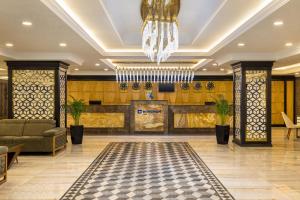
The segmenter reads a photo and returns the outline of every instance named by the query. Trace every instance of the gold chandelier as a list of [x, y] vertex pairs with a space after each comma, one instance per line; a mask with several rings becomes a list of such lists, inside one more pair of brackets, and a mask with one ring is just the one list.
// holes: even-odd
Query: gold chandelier
[[179, 13], [180, 7], [180, 0], [142, 0], [141, 11], [141, 16], [143, 20], [142, 35], [143, 33], [142, 46], [145, 53], [154, 63], [155, 60], [158, 64], [163, 61], [166, 61], [171, 54], [175, 52], [178, 48], [178, 26], [177, 17]]

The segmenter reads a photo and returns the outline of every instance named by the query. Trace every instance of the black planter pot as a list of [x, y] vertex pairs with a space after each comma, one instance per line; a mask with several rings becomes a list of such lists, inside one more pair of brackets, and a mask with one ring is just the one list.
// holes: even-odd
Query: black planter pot
[[216, 133], [217, 143], [220, 144], [228, 144], [229, 137], [230, 131], [230, 126], [228, 125], [216, 125]]
[[70, 128], [71, 138], [72, 144], [82, 144], [83, 135], [83, 131], [84, 127], [82, 125], [78, 126], [75, 126], [71, 125]]

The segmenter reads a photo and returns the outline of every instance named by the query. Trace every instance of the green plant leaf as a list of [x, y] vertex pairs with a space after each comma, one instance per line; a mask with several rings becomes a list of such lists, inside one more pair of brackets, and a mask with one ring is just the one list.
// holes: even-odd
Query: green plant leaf
[[215, 99], [216, 105], [215, 104], [216, 108], [216, 112], [217, 114], [220, 118], [221, 124], [219, 125], [225, 125], [228, 117], [230, 114], [230, 107], [228, 102], [224, 97], [223, 95], [219, 95], [217, 99]]
[[84, 100], [80, 99], [79, 100], [74, 98], [73, 96], [70, 96], [72, 100], [68, 102], [68, 109], [74, 121], [74, 125], [80, 125], [80, 119], [82, 112], [84, 112], [86, 108], [86, 106], [84, 102]]

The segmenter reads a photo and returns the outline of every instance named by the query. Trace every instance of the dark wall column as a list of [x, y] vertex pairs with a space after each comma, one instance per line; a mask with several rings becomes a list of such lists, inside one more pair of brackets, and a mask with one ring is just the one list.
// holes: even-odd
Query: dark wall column
[[296, 77], [294, 85], [294, 99], [295, 103], [294, 108], [294, 123], [295, 123], [299, 124], [300, 122], [300, 77]]
[[66, 90], [67, 70], [68, 64], [58, 61], [7, 61], [8, 71], [8, 118], [17, 119], [55, 119], [57, 127], [66, 127]]
[[234, 81], [233, 85], [234, 99], [234, 107], [233, 111], [234, 117], [234, 137], [233, 141], [241, 146], [272, 146], [271, 137], [271, 73], [273, 62], [271, 61], [256, 62], [250, 61], [245, 61], [233, 64], [233, 75]]
[[7, 84], [7, 80], [0, 80], [0, 119], [8, 118], [7, 117], [7, 87], [8, 89]]

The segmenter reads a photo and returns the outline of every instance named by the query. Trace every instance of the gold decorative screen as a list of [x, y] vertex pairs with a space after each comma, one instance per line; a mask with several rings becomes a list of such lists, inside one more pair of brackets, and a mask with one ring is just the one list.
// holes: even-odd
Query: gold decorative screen
[[13, 117], [17, 119], [54, 119], [54, 114], [55, 82], [55, 70], [12, 70], [12, 104]]

